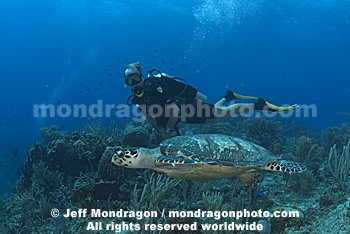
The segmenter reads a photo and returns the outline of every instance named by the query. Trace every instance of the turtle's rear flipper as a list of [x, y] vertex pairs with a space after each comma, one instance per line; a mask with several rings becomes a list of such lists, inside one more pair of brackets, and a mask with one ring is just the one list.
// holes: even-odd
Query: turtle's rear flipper
[[280, 160], [272, 163], [270, 163], [266, 166], [260, 167], [260, 169], [264, 170], [280, 172], [296, 173], [300, 173], [306, 170], [307, 169], [306, 166], [301, 163], [297, 162], [290, 161], [284, 160]]

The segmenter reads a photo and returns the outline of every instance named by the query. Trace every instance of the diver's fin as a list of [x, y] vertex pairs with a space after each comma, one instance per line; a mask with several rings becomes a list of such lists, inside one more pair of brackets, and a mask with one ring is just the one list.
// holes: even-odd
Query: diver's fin
[[250, 96], [242, 95], [237, 93], [233, 93], [236, 98], [239, 99], [245, 99], [254, 100], [258, 100], [258, 97]]
[[281, 112], [288, 111], [295, 108], [297, 108], [301, 105], [295, 104], [291, 105], [286, 107], [278, 106], [262, 99], [254, 96], [249, 96], [243, 95], [233, 92], [233, 96], [235, 97], [230, 99], [239, 99], [254, 100], [258, 100], [256, 101], [262, 100], [264, 101], [264, 105], [265, 103], [268, 107], [268, 111], [275, 112]]
[[288, 111], [295, 108], [297, 108], [301, 105], [296, 104], [292, 104], [294, 105], [284, 107], [275, 105], [267, 101], [265, 101], [267, 106], [269, 107], [268, 110], [268, 111], [275, 112], [281, 112]]

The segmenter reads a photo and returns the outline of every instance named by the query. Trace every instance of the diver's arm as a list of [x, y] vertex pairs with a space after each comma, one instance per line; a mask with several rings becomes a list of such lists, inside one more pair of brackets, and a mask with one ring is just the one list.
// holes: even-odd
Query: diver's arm
[[137, 103], [136, 107], [141, 111], [148, 121], [152, 127], [156, 129], [156, 130], [160, 132], [162, 131], [160, 127], [157, 124], [157, 123], [156, 119], [152, 116], [148, 114], [147, 113], [146, 107], [143, 105], [138, 105]]
[[162, 132], [162, 129], [157, 125], [157, 121], [156, 120], [153, 116], [149, 115], [145, 115], [147, 120], [148, 120], [152, 127], [156, 129], [158, 132]]
[[166, 129], [167, 131], [171, 131], [175, 129], [176, 125], [177, 125], [180, 112], [180, 110], [178, 106], [174, 103], [172, 103], [165, 106], [165, 111], [166, 117], [169, 116], [169, 117], [168, 121], [166, 125]]

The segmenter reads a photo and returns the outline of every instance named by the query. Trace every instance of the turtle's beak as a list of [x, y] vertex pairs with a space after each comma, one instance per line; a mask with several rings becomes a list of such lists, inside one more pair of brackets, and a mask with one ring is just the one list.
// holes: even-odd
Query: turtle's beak
[[138, 158], [138, 151], [134, 149], [127, 149], [119, 148], [121, 149], [117, 149], [112, 157], [112, 158], [111, 162], [116, 165], [119, 166], [134, 168], [139, 168], [134, 165], [137, 164]]
[[123, 149], [118, 149], [120, 150], [116, 151], [112, 157], [112, 158], [111, 162], [116, 165], [119, 166], [123, 166], [123, 160], [125, 156], [125, 151], [121, 150]]

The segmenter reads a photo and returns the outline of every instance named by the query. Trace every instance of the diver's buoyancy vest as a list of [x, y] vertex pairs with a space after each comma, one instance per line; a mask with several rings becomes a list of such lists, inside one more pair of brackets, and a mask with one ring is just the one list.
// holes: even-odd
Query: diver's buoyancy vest
[[134, 104], [145, 105], [149, 106], [153, 104], [163, 105], [167, 104], [171, 102], [175, 96], [172, 92], [170, 88], [165, 79], [166, 78], [160, 77], [150, 77], [146, 79], [145, 78], [143, 86], [137, 87], [133, 90], [132, 101]]

